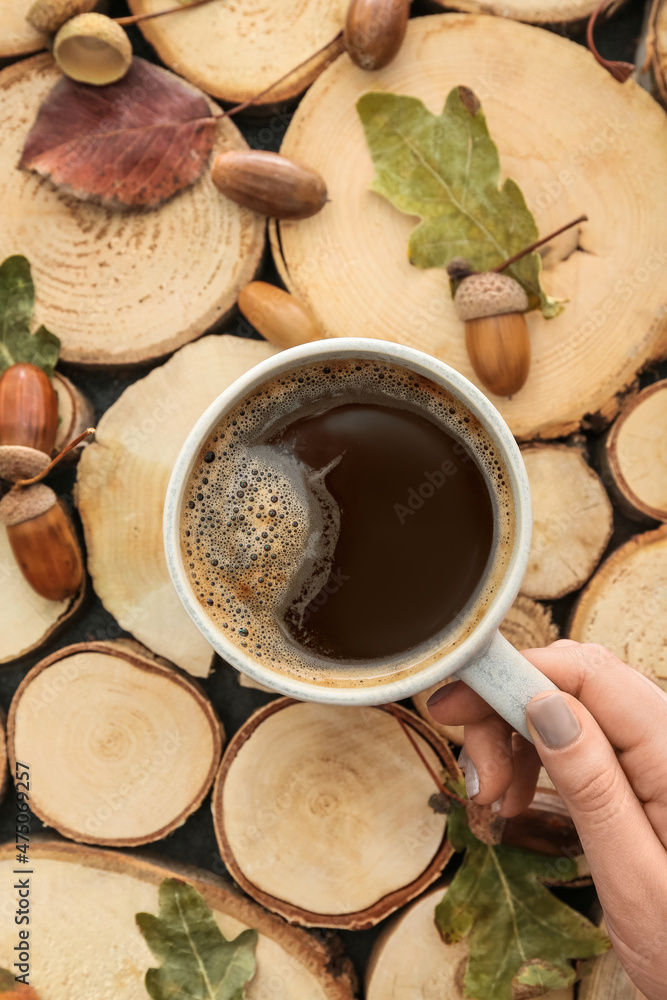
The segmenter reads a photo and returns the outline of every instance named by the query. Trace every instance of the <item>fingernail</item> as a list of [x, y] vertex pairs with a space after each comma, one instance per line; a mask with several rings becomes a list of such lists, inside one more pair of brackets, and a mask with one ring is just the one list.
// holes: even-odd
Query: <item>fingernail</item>
[[456, 684], [448, 684], [434, 692], [428, 699], [425, 707], [430, 708], [446, 698], [451, 694]]
[[541, 739], [549, 748], [556, 749], [562, 748], [572, 743], [580, 735], [581, 727], [577, 718], [562, 694], [554, 693], [532, 702], [527, 706], [526, 714]]
[[466, 793], [469, 799], [473, 799], [480, 791], [480, 783], [479, 774], [474, 763], [468, 756], [464, 747], [459, 755], [458, 762], [459, 766], [464, 773]]
[[503, 795], [498, 799], [491, 804], [491, 809], [492, 813], [499, 813], [502, 807], [504, 800], [505, 796]]

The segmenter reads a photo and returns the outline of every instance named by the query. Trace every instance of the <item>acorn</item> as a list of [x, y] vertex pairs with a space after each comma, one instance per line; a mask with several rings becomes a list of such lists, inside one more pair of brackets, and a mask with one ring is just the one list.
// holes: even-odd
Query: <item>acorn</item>
[[587, 220], [587, 215], [582, 215], [516, 253], [490, 271], [478, 273], [472, 270], [467, 261], [461, 258], [453, 258], [446, 268], [452, 282], [459, 282], [454, 295], [454, 304], [458, 316], [465, 324], [466, 345], [472, 366], [480, 381], [491, 392], [500, 396], [511, 396], [522, 388], [528, 376], [531, 355], [529, 334], [524, 315], [530, 304], [526, 292], [519, 282], [502, 272], [530, 253], [572, 227]]
[[26, 18], [35, 29], [46, 34], [54, 34], [67, 21], [77, 14], [91, 12], [96, 5], [97, 0], [35, 0], [28, 10]]
[[31, 478], [43, 472], [49, 464], [49, 456], [40, 450], [18, 445], [0, 446], [0, 479], [15, 484], [18, 480]]
[[353, 62], [363, 70], [372, 71], [382, 68], [394, 59], [401, 46], [406, 32], [411, 0], [350, 0], [344, 30], [344, 41], [346, 49]]
[[212, 170], [212, 180], [221, 192], [233, 201], [259, 214], [282, 220], [295, 220], [307, 218], [319, 212], [327, 200], [327, 190], [324, 180], [317, 172], [277, 153], [259, 150], [235, 151], [222, 152], [215, 160]]
[[313, 315], [296, 297], [278, 287], [264, 281], [252, 281], [239, 292], [238, 305], [241, 312], [266, 340], [281, 349], [289, 348], [323, 338], [323, 334]]
[[0, 502], [0, 522], [5, 524], [12, 552], [27, 582], [41, 596], [49, 600], [59, 601], [75, 595], [82, 585], [84, 576], [83, 562], [73, 525], [65, 508], [52, 489], [41, 483], [24, 487], [14, 487]]
[[55, 37], [53, 45], [53, 56], [60, 69], [73, 80], [98, 86], [110, 84], [122, 78], [130, 67], [132, 60], [132, 48], [128, 37], [123, 28], [110, 18], [97, 12], [78, 14], [62, 25]]
[[465, 323], [466, 346], [474, 370], [482, 384], [492, 393], [502, 396], [514, 395], [524, 384], [528, 375], [530, 364], [530, 340], [524, 313], [529, 304], [527, 295], [521, 285], [509, 276], [494, 272], [470, 274], [462, 280], [455, 293], [454, 302], [458, 317]]
[[49, 378], [43, 370], [30, 363], [17, 363], [10, 366], [0, 377], [0, 445], [17, 445], [36, 450], [50, 456], [54, 448], [58, 425], [58, 405], [57, 396]]

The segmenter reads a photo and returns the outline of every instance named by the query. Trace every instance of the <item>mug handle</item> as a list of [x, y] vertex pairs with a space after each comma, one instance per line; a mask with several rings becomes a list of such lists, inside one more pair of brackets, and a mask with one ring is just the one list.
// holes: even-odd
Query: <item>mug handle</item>
[[528, 703], [535, 695], [545, 691], [558, 690], [557, 686], [515, 649], [497, 630], [489, 645], [455, 674], [453, 678], [461, 680], [478, 694], [508, 722], [514, 730], [533, 742], [527, 727], [525, 710]]

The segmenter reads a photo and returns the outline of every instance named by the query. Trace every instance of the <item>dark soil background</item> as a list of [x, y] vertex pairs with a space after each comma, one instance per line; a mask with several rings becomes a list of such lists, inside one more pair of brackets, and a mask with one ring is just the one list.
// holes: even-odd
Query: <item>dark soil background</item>
[[[113, 639], [125, 634], [91, 590], [78, 618], [38, 653], [25, 659], [19, 664], [0, 668], [0, 706], [7, 711], [16, 688], [31, 666], [50, 652], [76, 642]], [[133, 853], [178, 859], [221, 875], [227, 874], [216, 845], [210, 809], [210, 797], [179, 830], [150, 847], [134, 849]], [[235, 671], [223, 661], [217, 659], [214, 671], [202, 684], [222, 720], [228, 740], [254, 710], [273, 697], [238, 685]], [[642, 0], [629, 0], [622, 10], [596, 32], [598, 48], [606, 58], [633, 61], [636, 44], [640, 34], [644, 7]], [[60, 367], [88, 396], [94, 405], [96, 420], [113, 404], [127, 386], [147, 374], [149, 366], [127, 373], [110, 374], [82, 372], [71, 366]], [[278, 150], [292, 110], [278, 119], [274, 117], [269, 128], [260, 120], [235, 118], [250, 147]], [[372, 946], [381, 926], [371, 931], [342, 933], [344, 949], [354, 962], [361, 982]], [[0, 842], [14, 840], [14, 799], [10, 792], [0, 810]], [[594, 902], [593, 889], [560, 890], [561, 897], [586, 912]], [[159, 64], [160, 60], [135, 26], [128, 29], [136, 54]], [[50, 483], [70, 502], [75, 473], [70, 470], [52, 476]], [[614, 536], [609, 547], [614, 548], [639, 529], [617, 513]], [[554, 617], [562, 628], [574, 600], [571, 595], [554, 605]], [[247, 337], [247, 323], [236, 314], [226, 323], [224, 331]], [[281, 284], [268, 253], [258, 277], [276, 284]], [[122, 16], [130, 12], [122, 0], [111, 0], [110, 16]], [[413, 16], [431, 13], [424, 0], [414, 0]], [[643, 375], [642, 384], [648, 384], [661, 375], [657, 369]], [[598, 435], [591, 433], [587, 435], [590, 448], [594, 448]], [[41, 832], [42, 824], [33, 817], [33, 833]], [[11, 601], [11, 593], [2, 593], [1, 600]], [[575, 40], [584, 44], [583, 34]], [[663, 366], [662, 375], [667, 375], [667, 367]]]

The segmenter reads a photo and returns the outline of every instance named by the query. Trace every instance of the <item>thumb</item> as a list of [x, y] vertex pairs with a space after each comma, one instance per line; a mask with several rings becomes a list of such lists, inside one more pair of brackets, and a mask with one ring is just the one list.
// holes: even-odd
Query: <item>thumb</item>
[[[538, 753], [552, 781], [567, 806], [577, 829], [604, 907], [605, 887], [626, 886], [630, 897], [623, 902], [631, 913], [640, 886], [645, 886], [650, 867], [646, 854], [662, 855], [660, 864], [664, 865], [663, 851], [658, 852], [659, 842], [642, 806], [634, 793], [611, 745], [595, 719], [576, 698], [561, 692], [546, 692], [533, 698], [526, 708], [526, 719]], [[616, 899], [611, 907], [616, 911], [621, 901]], [[628, 868], [624, 876], [618, 868]], [[646, 852], [637, 850], [638, 843]]]

